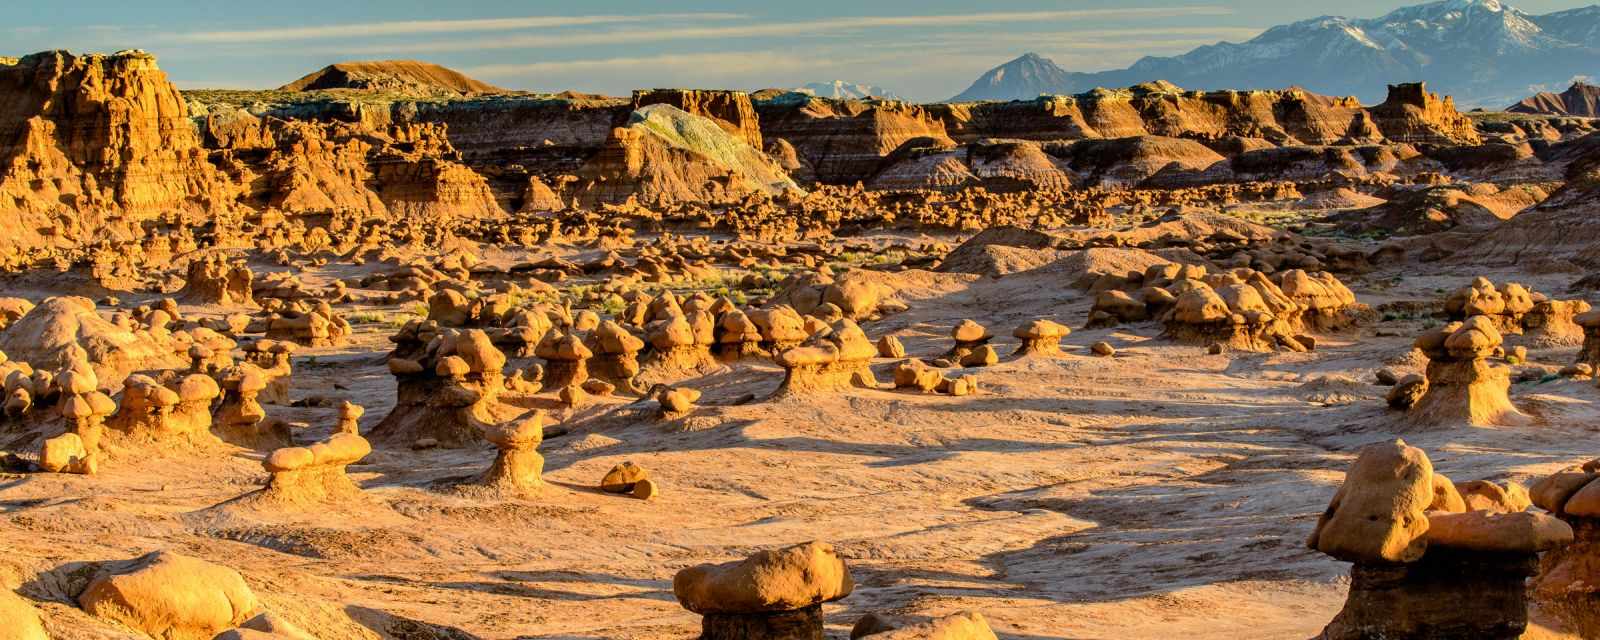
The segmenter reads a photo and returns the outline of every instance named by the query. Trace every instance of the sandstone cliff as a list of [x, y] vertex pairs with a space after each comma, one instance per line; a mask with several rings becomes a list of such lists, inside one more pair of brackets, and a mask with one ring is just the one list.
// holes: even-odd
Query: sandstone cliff
[[1425, 83], [1390, 85], [1387, 100], [1370, 110], [1375, 124], [1389, 141], [1408, 143], [1455, 144], [1478, 144], [1481, 140], [1470, 119], [1456, 110], [1453, 99], [1447, 96], [1441, 97], [1427, 91]]
[[1384, 104], [1367, 110], [1353, 99], [1323, 96], [1292, 88], [1280, 91], [1185, 91], [1167, 83], [1151, 83], [1122, 90], [1099, 89], [1075, 96], [1045, 96], [1027, 101], [941, 104], [929, 106], [951, 138], [963, 142], [999, 138], [1045, 141], [1096, 138], [1122, 138], [1147, 135], [1212, 140], [1234, 137], [1262, 139], [1277, 145], [1331, 145], [1382, 141], [1387, 131], [1383, 123], [1396, 129], [1388, 139], [1399, 142], [1472, 142], [1477, 139], [1469, 120], [1455, 111], [1452, 101], [1428, 94], [1418, 85], [1397, 85]]
[[123, 228], [160, 213], [208, 211], [227, 207], [237, 191], [207, 159], [182, 97], [156, 65], [153, 57], [137, 50], [108, 55], [74, 55], [60, 50], [27, 55], [14, 65], [0, 66], [0, 222], [9, 232], [0, 235], [0, 253], [9, 254], [22, 247], [73, 242], [93, 230], [104, 228], [109, 217], [125, 217], [118, 225]]
[[811, 167], [818, 182], [844, 184], [861, 181], [877, 173], [888, 156], [907, 142], [922, 139], [938, 144], [953, 144], [942, 123], [925, 107], [890, 101], [833, 101], [797, 94], [786, 95], [757, 105], [763, 135], [767, 140], [782, 139], [792, 145], [802, 161]]
[[688, 113], [708, 118], [735, 137], [742, 139], [754, 148], [763, 149], [762, 135], [756, 112], [748, 94], [737, 91], [710, 91], [667, 89], [635, 90], [632, 105], [634, 111], [652, 104], [668, 104]]
[[772, 196], [800, 189], [772, 159], [709, 118], [691, 114], [668, 104], [653, 104], [635, 111], [626, 126], [614, 129], [601, 152], [580, 171], [579, 201], [589, 204], [621, 203], [631, 199], [650, 204], [667, 204], [679, 202], [731, 202], [753, 194]]

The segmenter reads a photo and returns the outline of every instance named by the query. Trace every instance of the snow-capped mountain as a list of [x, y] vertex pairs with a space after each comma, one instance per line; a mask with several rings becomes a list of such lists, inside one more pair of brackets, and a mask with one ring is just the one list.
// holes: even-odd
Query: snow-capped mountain
[[1074, 85], [1073, 75], [1057, 66], [1054, 62], [1035, 53], [1030, 52], [984, 74], [968, 89], [952, 100], [963, 101], [1023, 99], [1036, 97], [1041, 94], [1068, 93], [1062, 88]]
[[1156, 80], [1166, 80], [1188, 89], [1228, 89], [1281, 88], [1296, 85], [1324, 94], [1355, 95], [1366, 101], [1382, 100], [1388, 84], [1424, 80], [1432, 89], [1455, 96], [1460, 105], [1502, 106], [1540, 89], [1566, 86], [1574, 77], [1600, 74], [1600, 5], [1536, 16], [1492, 0], [1447, 0], [1402, 8], [1374, 20], [1326, 16], [1275, 27], [1246, 42], [1208, 45], [1176, 57], [1145, 57], [1126, 69], [1088, 73], [1068, 72], [1032, 53], [989, 71], [954, 100], [1030, 99], [1042, 93], [1072, 94], [1098, 87], [1121, 87]]
[[838, 80], [830, 82], [813, 82], [794, 89], [794, 91], [813, 95], [824, 98], [843, 99], [863, 99], [872, 97], [890, 99], [899, 99], [898, 95], [881, 87], [873, 85], [854, 83]]

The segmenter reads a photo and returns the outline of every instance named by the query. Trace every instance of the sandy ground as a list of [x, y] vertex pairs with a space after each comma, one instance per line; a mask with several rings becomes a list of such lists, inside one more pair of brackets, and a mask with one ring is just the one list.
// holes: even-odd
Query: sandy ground
[[[854, 595], [825, 607], [830, 637], [840, 638], [867, 611], [933, 616], [970, 608], [984, 611], [1002, 639], [1308, 639], [1336, 614], [1344, 599], [1347, 565], [1305, 549], [1303, 542], [1359, 446], [1396, 436], [1397, 426], [1370, 374], [1404, 355], [1427, 319], [1385, 322], [1360, 334], [1325, 337], [1314, 354], [1215, 354], [1158, 340], [1155, 324], [1072, 333], [1063, 357], [1012, 359], [979, 371], [983, 394], [964, 398], [869, 390], [768, 401], [783, 373], [772, 364], [739, 364], [685, 382], [707, 392], [701, 408], [688, 418], [664, 423], [642, 403], [610, 398], [551, 418], [571, 432], [544, 442], [546, 489], [537, 499], [498, 501], [463, 498], [439, 487], [487, 467], [493, 451], [380, 449], [350, 472], [366, 489], [365, 501], [297, 512], [247, 510], [227, 503], [266, 481], [258, 453], [236, 450], [112, 460], [98, 476], [0, 475], [0, 582], [12, 581], [41, 608], [56, 639], [139, 637], [88, 618], [70, 599], [88, 577], [84, 563], [171, 549], [237, 568], [270, 609], [321, 638], [692, 638], [700, 621], [671, 595], [671, 576], [686, 565], [739, 559], [755, 550], [816, 539], [834, 542], [859, 584]], [[1456, 480], [1532, 477], [1593, 456], [1581, 443], [1600, 429], [1591, 381], [1516, 384], [1512, 397], [1539, 417], [1537, 425], [1512, 429], [1457, 428], [1399, 435], [1428, 452], [1438, 470]], [[1056, 274], [1018, 274], [998, 279], [928, 273], [900, 292], [912, 310], [864, 326], [870, 336], [899, 335], [913, 356], [934, 357], [948, 347], [948, 329], [966, 317], [990, 326], [1003, 356], [1015, 349], [1010, 329], [1038, 316], [1081, 327], [1091, 300]], [[304, 351], [296, 357], [292, 397], [347, 398], [367, 406], [364, 427], [378, 423], [392, 406], [395, 386], [380, 357], [393, 326], [367, 323], [349, 347]], [[1394, 271], [1353, 279], [1363, 303], [1436, 299], [1478, 274]], [[627, 459], [646, 466], [665, 491], [651, 503], [602, 493], [594, 487], [609, 467]], [[335, 422], [331, 407], [269, 407], [270, 414], [299, 424], [302, 442], [325, 436]], [[1573, 276], [1490, 275], [1561, 295]], [[1566, 364], [1576, 348], [1534, 351], [1535, 362]], [[1090, 357], [1086, 346], [1102, 339], [1119, 347], [1114, 358]], [[753, 404], [727, 404], [753, 392]], [[876, 365], [885, 381], [891, 360]]]

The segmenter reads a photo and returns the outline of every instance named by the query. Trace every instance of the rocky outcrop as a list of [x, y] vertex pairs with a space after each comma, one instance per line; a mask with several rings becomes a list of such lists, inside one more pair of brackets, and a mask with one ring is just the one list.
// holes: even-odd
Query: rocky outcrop
[[1213, 140], [1232, 137], [1261, 139], [1276, 145], [1326, 145], [1363, 137], [1370, 121], [1365, 110], [1354, 99], [1323, 96], [1296, 89], [1277, 91], [1184, 91], [1167, 83], [1153, 83], [1120, 90], [1102, 89], [1073, 96], [1043, 96], [1027, 101], [943, 104], [930, 107], [944, 124], [950, 137], [963, 143], [988, 138], [999, 138], [1044, 141], [1129, 137], [1147, 135]]
[[78, 598], [79, 605], [90, 615], [117, 622], [155, 637], [170, 640], [207, 640], [242, 623], [260, 611], [261, 604], [237, 571], [223, 566], [171, 552], [158, 551], [131, 560], [103, 563]]
[[1557, 115], [1593, 118], [1600, 117], [1600, 86], [1579, 81], [1574, 83], [1567, 90], [1559, 94], [1540, 92], [1507, 108], [1507, 112], [1547, 115]]
[[460, 157], [449, 143], [444, 125], [429, 123], [380, 126], [339, 121], [286, 120], [272, 117], [258, 118], [246, 112], [218, 110], [208, 115], [204, 127], [208, 143], [219, 147], [218, 164], [228, 169], [235, 180], [253, 186], [241, 196], [241, 203], [257, 209], [275, 209], [290, 213], [356, 212], [368, 216], [407, 215], [438, 217], [496, 215], [503, 212], [485, 178], [459, 162]]
[[1456, 110], [1453, 99], [1449, 96], [1441, 97], [1427, 91], [1425, 82], [1389, 85], [1389, 92], [1385, 101], [1370, 110], [1375, 125], [1389, 141], [1406, 143], [1451, 144], [1479, 144], [1481, 140], [1471, 120]]
[[634, 111], [653, 104], [669, 104], [687, 113], [710, 119], [734, 137], [741, 139], [756, 149], [764, 149], [761, 130], [754, 106], [748, 94], [738, 91], [719, 91], [667, 89], [635, 90], [632, 98]]
[[582, 182], [577, 197], [586, 204], [595, 205], [630, 201], [654, 204], [684, 202], [725, 203], [739, 200], [753, 194], [773, 196], [800, 189], [767, 155], [726, 131], [712, 119], [688, 113], [669, 104], [652, 104], [635, 111], [628, 124], [613, 130], [603, 149], [578, 174]]
[[0, 255], [35, 246], [76, 244], [105, 231], [126, 238], [138, 238], [138, 223], [164, 213], [211, 211], [227, 207], [237, 189], [208, 161], [182, 96], [157, 66], [154, 57], [141, 51], [125, 51], [110, 55], [75, 55], [62, 50], [24, 56], [16, 65], [0, 66], [0, 225], [9, 231], [0, 235]]
[[927, 108], [898, 102], [833, 101], [817, 98], [802, 97], [798, 99], [781, 98], [757, 104], [764, 140], [782, 139], [792, 145], [799, 157], [812, 171], [819, 182], [839, 184], [853, 183], [878, 172], [883, 162], [893, 152], [909, 142], [923, 140], [938, 145], [953, 145], [942, 122]]
[[701, 565], [681, 570], [673, 579], [673, 591], [682, 607], [703, 616], [701, 639], [706, 640], [780, 640], [822, 637], [821, 604], [846, 597], [853, 591], [854, 583], [847, 567], [829, 543], [813, 542], [781, 549], [759, 552], [742, 561], [716, 565]]

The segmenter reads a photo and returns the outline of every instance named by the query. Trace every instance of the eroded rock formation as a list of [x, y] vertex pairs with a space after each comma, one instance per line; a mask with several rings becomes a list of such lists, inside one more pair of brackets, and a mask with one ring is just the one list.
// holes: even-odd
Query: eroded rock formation
[[1344, 607], [1318, 638], [1327, 639], [1520, 638], [1528, 625], [1528, 591], [1524, 583], [1537, 567], [1537, 554], [1565, 546], [1573, 540], [1572, 529], [1556, 518], [1525, 511], [1467, 510], [1454, 485], [1435, 472], [1425, 453], [1398, 440], [1364, 447], [1307, 543], [1312, 548], [1352, 564], [1350, 591]]
[[701, 638], [708, 640], [771, 640], [819, 637], [822, 632], [821, 604], [847, 597], [855, 588], [849, 570], [829, 543], [813, 542], [781, 549], [758, 552], [745, 560], [717, 565], [702, 565], [682, 570], [673, 578], [674, 593], [683, 607], [703, 616]]

